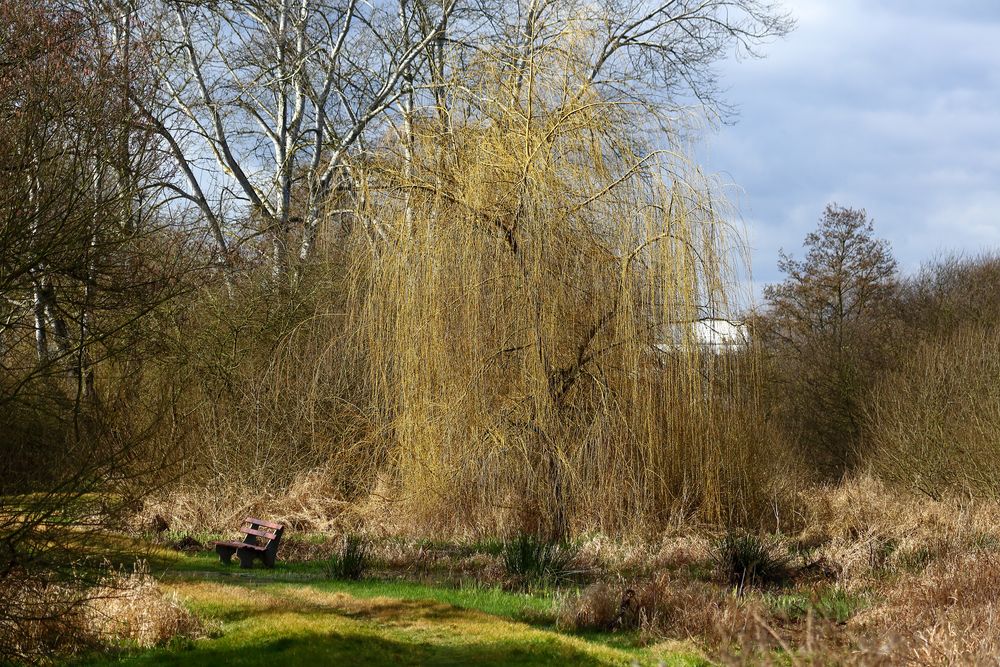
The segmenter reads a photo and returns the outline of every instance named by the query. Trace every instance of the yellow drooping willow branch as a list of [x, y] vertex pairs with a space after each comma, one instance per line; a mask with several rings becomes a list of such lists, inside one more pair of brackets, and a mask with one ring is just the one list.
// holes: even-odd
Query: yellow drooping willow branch
[[545, 70], [534, 62], [518, 94], [510, 94], [510, 78], [484, 66], [481, 84], [456, 101], [447, 133], [435, 122], [418, 123], [411, 164], [389, 160], [365, 165], [365, 197], [350, 254], [352, 284], [348, 312], [350, 347], [362, 358], [377, 455], [401, 513], [421, 523], [449, 529], [533, 530], [559, 536], [584, 528], [615, 530], [655, 524], [684, 512], [715, 521], [749, 515], [760, 500], [761, 485], [749, 478], [764, 437], [756, 409], [754, 366], [750, 355], [713, 355], [698, 345], [696, 322], [732, 315], [739, 244], [709, 187], [673, 146], [653, 146], [637, 111], [602, 98], [595, 90], [570, 85], [566, 67]]

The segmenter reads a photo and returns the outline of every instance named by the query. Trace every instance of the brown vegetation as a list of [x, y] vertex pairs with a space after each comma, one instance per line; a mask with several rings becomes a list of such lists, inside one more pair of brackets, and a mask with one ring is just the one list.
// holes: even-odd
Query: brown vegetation
[[5, 606], [5, 618], [0, 620], [0, 645], [6, 657], [20, 661], [36, 662], [53, 655], [81, 654], [112, 650], [123, 646], [154, 647], [179, 638], [196, 638], [206, 634], [203, 623], [182, 605], [176, 594], [164, 594], [144, 566], [140, 565], [130, 572], [110, 569], [93, 584], [80, 581], [67, 583], [51, 582], [20, 572], [18, 578], [7, 582], [0, 590], [0, 602]]
[[[204, 532], [228, 530], [246, 514], [277, 518], [297, 533], [362, 534], [380, 565], [416, 578], [436, 572], [510, 586], [582, 576], [583, 591], [564, 594], [558, 624], [571, 629], [636, 631], [646, 640], [694, 640], [719, 660], [770, 660], [779, 649], [801, 660], [978, 662], [995, 651], [996, 526], [1000, 264], [995, 256], [941, 260], [906, 278], [863, 210], [828, 206], [801, 262], [782, 255], [785, 282], [769, 287], [750, 344], [714, 349], [702, 339], [701, 324], [743, 318], [743, 241], [715, 183], [686, 158], [687, 125], [672, 95], [689, 92], [719, 111], [711, 65], [728, 45], [751, 47], [790, 29], [788, 18], [761, 0], [667, 2], [650, 15], [644, 3], [534, 2], [526, 18], [487, 6], [400, 2], [398, 17], [378, 3], [307, 3], [295, 18], [284, 3], [107, 3], [0, 0], [0, 361], [0, 598], [0, 660], [130, 641], [146, 646], [200, 631], [176, 600], [165, 602], [146, 573], [106, 576], [93, 536], [131, 525]], [[495, 539], [500, 549], [434, 550], [427, 537], [464, 544]], [[289, 558], [329, 557], [329, 549], [289, 540]], [[218, 42], [235, 27], [253, 34], [246, 47]]]

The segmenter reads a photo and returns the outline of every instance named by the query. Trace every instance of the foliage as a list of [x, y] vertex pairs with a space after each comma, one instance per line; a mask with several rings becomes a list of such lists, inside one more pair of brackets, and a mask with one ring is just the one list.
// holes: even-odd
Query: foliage
[[783, 583], [790, 577], [793, 557], [780, 541], [772, 540], [747, 532], [728, 532], [714, 544], [712, 554], [719, 575], [740, 591], [748, 587], [765, 586]]
[[354, 534], [344, 536], [342, 545], [338, 553], [333, 554], [329, 559], [326, 565], [327, 576], [338, 579], [359, 580], [363, 578], [371, 566], [370, 546], [367, 540], [362, 536]]

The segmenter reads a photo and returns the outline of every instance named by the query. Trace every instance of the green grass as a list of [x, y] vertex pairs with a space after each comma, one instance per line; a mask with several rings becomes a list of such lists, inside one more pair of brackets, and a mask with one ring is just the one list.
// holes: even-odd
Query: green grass
[[798, 621], [806, 618], [809, 613], [818, 618], [841, 624], [845, 623], [868, 603], [864, 598], [847, 592], [840, 588], [832, 587], [805, 592], [797, 592], [782, 594], [764, 594], [764, 601], [775, 615], [789, 621]]
[[[179, 552], [165, 546], [151, 546], [147, 544], [128, 553], [131, 560], [142, 559], [147, 561], [151, 570], [155, 575], [170, 578], [178, 576], [197, 574], [215, 574], [252, 578], [256, 580], [267, 579], [280, 580], [284, 579], [295, 580], [306, 578], [325, 578], [327, 563], [321, 560], [288, 563], [281, 560], [279, 550], [279, 560], [274, 569], [262, 569], [258, 560], [252, 570], [242, 570], [236, 562], [228, 566], [222, 564], [216, 554], [210, 550], [191, 553]], [[211, 539], [199, 540], [207, 546], [211, 540], [223, 539], [212, 535]]]
[[[330, 578], [326, 560], [291, 563], [280, 561], [274, 570], [222, 565], [213, 552], [182, 553], [138, 540], [115, 536], [102, 547], [119, 555], [120, 565], [143, 558], [164, 589], [178, 593], [185, 602], [212, 629], [208, 638], [176, 642], [152, 651], [123, 646], [116, 655], [93, 656], [71, 664], [86, 665], [218, 665], [331, 664], [394, 665], [694, 665], [704, 664], [691, 643], [675, 643], [643, 647], [634, 633], [591, 633], [574, 635], [556, 631], [553, 590], [547, 586], [517, 592], [454, 581], [430, 585], [409, 580], [368, 578], [357, 581]], [[451, 546], [463, 552], [501, 551], [504, 545], [500, 542]], [[204, 543], [216, 536], [196, 536]]]
[[459, 588], [431, 586], [405, 581], [329, 581], [312, 584], [318, 590], [345, 593], [360, 599], [383, 597], [412, 601], [424, 600], [448, 605], [462, 609], [476, 610], [502, 618], [513, 620], [547, 623], [553, 620], [553, 599], [549, 595], [509, 592], [498, 588], [470, 587]]
[[404, 582], [337, 582], [285, 583], [213, 582], [190, 580], [170, 584], [197, 614], [218, 628], [217, 636], [158, 649], [77, 662], [96, 665], [273, 665], [277, 664], [410, 665], [616, 665], [647, 664], [694, 665], [705, 663], [692, 654], [675, 653], [674, 647], [621, 648], [599, 638], [571, 636], [515, 619], [542, 619], [551, 612], [551, 599], [535, 595], [510, 593], [494, 589], [445, 589]]

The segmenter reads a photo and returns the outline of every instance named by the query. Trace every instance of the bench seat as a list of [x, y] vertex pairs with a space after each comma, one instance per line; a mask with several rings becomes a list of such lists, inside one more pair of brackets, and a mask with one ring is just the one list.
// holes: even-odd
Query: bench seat
[[260, 551], [265, 551], [266, 547], [265, 546], [250, 544], [244, 542], [230, 541], [220, 541], [213, 543], [217, 546], [221, 545]]
[[252, 567], [253, 561], [258, 558], [264, 563], [265, 567], [273, 568], [276, 560], [277, 550], [284, 528], [281, 524], [270, 522], [249, 517], [244, 520], [241, 531], [244, 535], [244, 541], [218, 541], [214, 543], [216, 552], [218, 553], [223, 564], [230, 565], [233, 554], [238, 557], [242, 568]]

